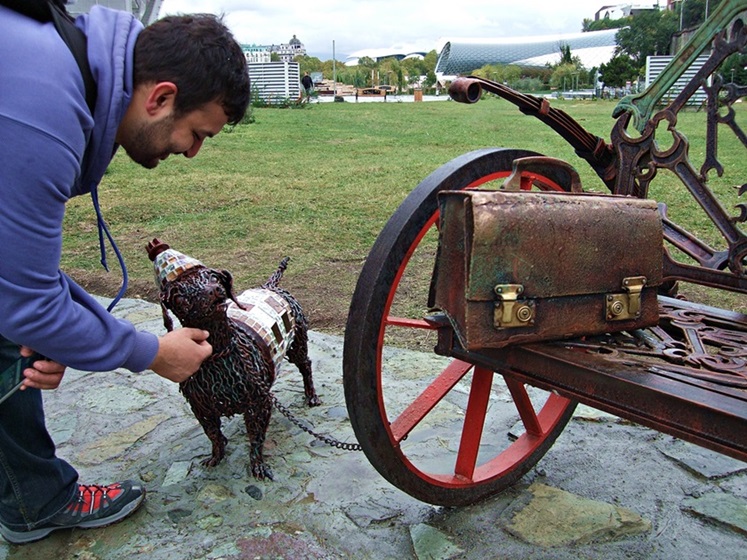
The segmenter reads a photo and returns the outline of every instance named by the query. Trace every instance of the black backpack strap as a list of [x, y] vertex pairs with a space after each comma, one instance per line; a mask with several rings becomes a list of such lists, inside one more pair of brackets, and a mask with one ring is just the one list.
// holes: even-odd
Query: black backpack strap
[[59, 34], [72, 53], [80, 70], [84, 82], [86, 102], [93, 115], [97, 94], [97, 87], [91, 71], [87, 56], [87, 39], [84, 33], [74, 25], [73, 18], [66, 12], [64, 0], [0, 0], [0, 4], [34, 19], [43, 22], [52, 21]]
[[64, 10], [64, 0], [0, 0], [0, 4], [34, 19], [41, 22], [46, 22], [51, 21], [51, 2], [59, 3]]
[[58, 32], [71, 51], [80, 69], [82, 77], [84, 82], [86, 95], [86, 102], [92, 114], [93, 114], [97, 96], [97, 87], [91, 71], [87, 55], [87, 39], [84, 33], [80, 29], [75, 26], [72, 18], [57, 2], [50, 4], [51, 13], [54, 24]]

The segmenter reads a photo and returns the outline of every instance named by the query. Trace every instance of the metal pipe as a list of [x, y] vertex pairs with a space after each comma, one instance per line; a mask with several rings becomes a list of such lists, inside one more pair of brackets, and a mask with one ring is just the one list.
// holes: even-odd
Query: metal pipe
[[454, 101], [465, 103], [475, 103], [481, 98], [482, 88], [478, 80], [467, 78], [458, 78], [452, 82], [449, 88], [449, 94]]

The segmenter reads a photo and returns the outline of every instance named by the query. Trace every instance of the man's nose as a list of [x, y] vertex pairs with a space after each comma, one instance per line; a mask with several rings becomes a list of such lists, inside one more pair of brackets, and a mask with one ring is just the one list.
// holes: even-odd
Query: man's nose
[[197, 155], [203, 144], [204, 140], [196, 140], [189, 149], [182, 153], [186, 158], [191, 158]]

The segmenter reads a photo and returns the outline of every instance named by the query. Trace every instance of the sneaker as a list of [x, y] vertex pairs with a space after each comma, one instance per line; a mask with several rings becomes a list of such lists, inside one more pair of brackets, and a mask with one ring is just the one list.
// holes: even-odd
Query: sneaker
[[0, 524], [0, 532], [5, 539], [11, 543], [18, 544], [28, 543], [44, 538], [54, 531], [62, 529], [77, 528], [97, 528], [107, 526], [123, 519], [138, 509], [145, 498], [145, 489], [131, 481], [123, 481], [106, 486], [94, 485], [78, 485], [78, 493], [66, 509], [59, 513], [43, 525], [33, 529], [18, 531], [12, 530]]

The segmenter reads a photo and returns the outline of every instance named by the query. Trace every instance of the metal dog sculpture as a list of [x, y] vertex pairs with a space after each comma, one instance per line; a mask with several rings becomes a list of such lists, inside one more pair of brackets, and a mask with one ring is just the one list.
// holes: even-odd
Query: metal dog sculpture
[[285, 357], [298, 368], [302, 375], [306, 402], [310, 406], [321, 405], [313, 385], [311, 362], [308, 357], [308, 326], [300, 305], [290, 293], [277, 286], [289, 259], [283, 259], [275, 273], [259, 288], [246, 290], [238, 296], [234, 295], [232, 275], [227, 271], [211, 269], [154, 238], [147, 246], [148, 256], [154, 263], [165, 327], [171, 332], [174, 324], [168, 312], [172, 312], [184, 327], [200, 328], [209, 331], [213, 353], [193, 376], [180, 384], [180, 392], [184, 395], [205, 433], [212, 443], [212, 455], [202, 463], [207, 466], [215, 466], [224, 458], [227, 440], [221, 431], [221, 417], [243, 414], [250, 445], [251, 472], [258, 479], [273, 478], [271, 470], [264, 462], [263, 447], [272, 409], [271, 386], [275, 379], [277, 367]]

